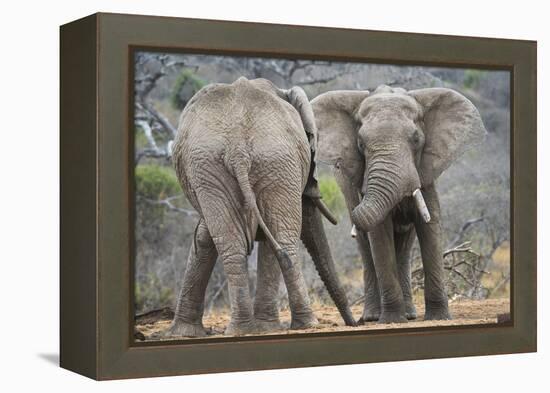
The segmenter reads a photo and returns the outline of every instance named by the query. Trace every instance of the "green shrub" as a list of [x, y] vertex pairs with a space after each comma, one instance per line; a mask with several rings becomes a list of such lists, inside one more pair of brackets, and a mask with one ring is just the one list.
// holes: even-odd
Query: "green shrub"
[[318, 182], [323, 201], [333, 213], [340, 215], [346, 209], [345, 200], [343, 195], [334, 177], [325, 175], [319, 177]]
[[170, 168], [151, 164], [137, 165], [135, 172], [136, 193], [147, 198], [156, 200], [163, 199], [181, 193], [181, 189], [174, 171]]
[[174, 87], [171, 93], [170, 101], [174, 108], [180, 110], [184, 108], [190, 98], [203, 87], [206, 85], [206, 82], [197, 76], [189, 69], [184, 69], [178, 77], [175, 82]]
[[478, 87], [481, 80], [485, 75], [486, 71], [480, 70], [469, 69], [465, 71], [465, 77], [463, 83], [464, 87], [470, 89], [475, 89]]

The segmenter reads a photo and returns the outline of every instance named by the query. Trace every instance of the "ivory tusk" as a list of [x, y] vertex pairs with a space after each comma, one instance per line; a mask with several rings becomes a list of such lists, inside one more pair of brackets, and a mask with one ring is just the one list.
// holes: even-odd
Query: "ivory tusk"
[[329, 209], [321, 200], [320, 198], [312, 198], [312, 200], [314, 204], [320, 211], [333, 225], [337, 225], [337, 220], [336, 218]]
[[352, 238], [356, 238], [357, 236], [357, 229], [355, 225], [356, 224], [354, 224], [351, 229], [351, 233], [350, 233]]
[[412, 195], [414, 199], [416, 205], [425, 223], [429, 223], [431, 219], [430, 214], [427, 207], [424, 199], [420, 190], [421, 189], [416, 189], [413, 193]]

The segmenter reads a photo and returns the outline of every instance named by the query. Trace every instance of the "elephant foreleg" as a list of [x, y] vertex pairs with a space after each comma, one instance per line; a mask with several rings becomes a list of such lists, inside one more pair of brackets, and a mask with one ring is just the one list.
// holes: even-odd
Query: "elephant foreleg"
[[381, 291], [381, 301], [382, 309], [380, 317], [378, 321], [382, 323], [406, 322], [405, 309], [403, 294], [398, 278], [398, 274], [394, 244], [394, 238], [393, 223], [391, 217], [386, 217], [384, 221], [368, 234], [372, 250], [378, 284]]
[[424, 288], [425, 305], [426, 309], [425, 316], [425, 320], [440, 320], [451, 319], [448, 307], [448, 300], [444, 280], [442, 238], [442, 233], [440, 221], [440, 209], [437, 192], [432, 184], [423, 191], [426, 204], [431, 215], [431, 221], [427, 224], [419, 215], [415, 220], [415, 226], [420, 246], [425, 279]]
[[407, 319], [416, 319], [417, 315], [416, 309], [414, 305], [412, 297], [411, 276], [411, 267], [410, 254], [414, 240], [414, 228], [412, 227], [404, 232], [395, 232], [394, 237], [396, 254], [396, 258], [398, 270], [398, 276], [402, 291], [405, 304], [405, 310]]
[[258, 331], [271, 331], [280, 329], [278, 296], [281, 278], [281, 271], [277, 260], [270, 246], [265, 241], [259, 242], [257, 277], [257, 284], [254, 305], [254, 314]]
[[194, 240], [192, 244], [183, 281], [183, 285], [178, 298], [174, 319], [167, 333], [170, 335], [199, 337], [206, 335], [202, 322], [204, 307], [204, 301], [206, 288], [217, 258], [217, 252], [211, 237], [202, 218], [197, 225], [194, 236]]

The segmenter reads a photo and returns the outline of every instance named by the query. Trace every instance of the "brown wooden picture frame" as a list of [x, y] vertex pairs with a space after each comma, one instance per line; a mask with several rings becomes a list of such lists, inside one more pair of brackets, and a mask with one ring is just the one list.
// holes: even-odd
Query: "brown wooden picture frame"
[[[108, 379], [344, 364], [528, 352], [536, 351], [537, 327], [536, 280], [536, 42], [525, 41], [250, 23], [99, 13], [61, 26], [61, 219], [60, 363], [62, 367], [96, 379]], [[509, 70], [511, 77], [511, 321], [500, 324], [305, 334], [146, 343], [135, 343], [133, 339], [133, 177], [130, 163], [133, 159], [132, 118], [133, 52], [140, 49], [187, 53], [225, 54], [367, 62], [373, 63], [463, 67]]]

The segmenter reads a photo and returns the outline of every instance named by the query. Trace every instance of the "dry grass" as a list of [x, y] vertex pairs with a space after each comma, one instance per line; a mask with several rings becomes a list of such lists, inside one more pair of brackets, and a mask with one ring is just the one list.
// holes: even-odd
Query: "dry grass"
[[[402, 324], [384, 324], [370, 323], [357, 327], [350, 327], [344, 326], [339, 314], [335, 307], [329, 306], [315, 306], [314, 311], [319, 321], [319, 325], [315, 328], [297, 331], [293, 330], [284, 330], [268, 334], [310, 333], [361, 330], [391, 329], [419, 327], [448, 326], [486, 324], [497, 323], [497, 314], [510, 313], [509, 299], [488, 299], [486, 300], [458, 300], [450, 303], [451, 312], [454, 319], [447, 321], [424, 321], [424, 305], [420, 303], [416, 305], [419, 316], [417, 320]], [[220, 337], [229, 322], [229, 316], [228, 312], [219, 311], [204, 318], [204, 325], [210, 333], [209, 337]], [[162, 319], [152, 323], [136, 325], [136, 329], [143, 334], [148, 341], [159, 340], [159, 334], [170, 326], [170, 320]], [[287, 309], [280, 312], [282, 323], [288, 326], [290, 319], [290, 313]], [[362, 312], [362, 305], [357, 305], [351, 309], [358, 320]], [[162, 340], [181, 339], [183, 337], [169, 337]]]

